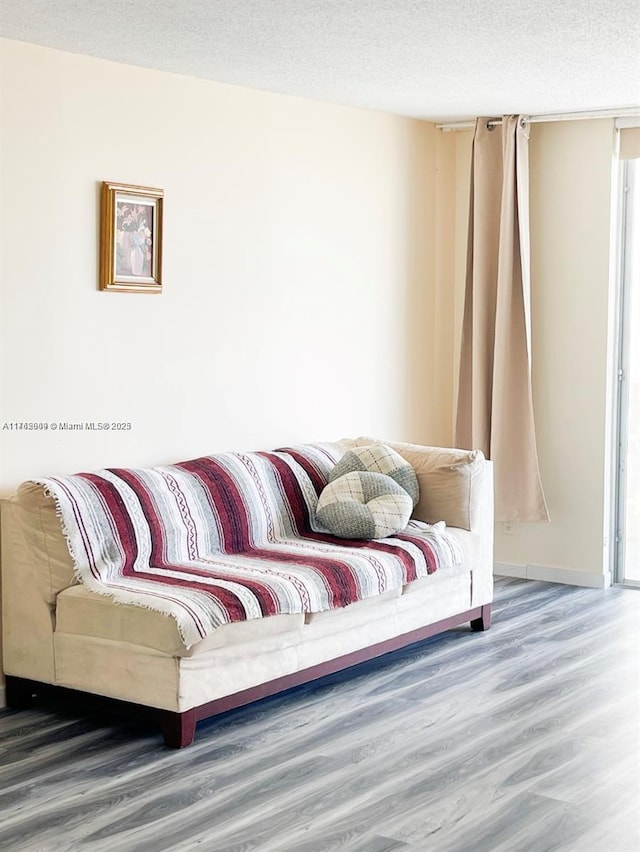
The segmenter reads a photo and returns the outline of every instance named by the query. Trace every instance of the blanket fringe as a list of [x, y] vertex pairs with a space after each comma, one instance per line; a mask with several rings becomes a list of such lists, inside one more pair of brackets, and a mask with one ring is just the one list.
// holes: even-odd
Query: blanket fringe
[[111, 600], [117, 605], [134, 606], [143, 608], [173, 618], [176, 623], [180, 638], [187, 650], [194, 646], [200, 640], [192, 641], [185, 635], [183, 624], [169, 604], [164, 606], [161, 600], [152, 604], [147, 601], [145, 593], [129, 593], [118, 590], [112, 590], [102, 584], [90, 575], [85, 575], [79, 566], [79, 561], [72, 535], [66, 523], [58, 495], [52, 489], [46, 479], [34, 479], [29, 481], [42, 487], [44, 496], [53, 500], [56, 516], [60, 524], [62, 533], [71, 557], [74, 569], [74, 577], [79, 585], [87, 587], [91, 592]]

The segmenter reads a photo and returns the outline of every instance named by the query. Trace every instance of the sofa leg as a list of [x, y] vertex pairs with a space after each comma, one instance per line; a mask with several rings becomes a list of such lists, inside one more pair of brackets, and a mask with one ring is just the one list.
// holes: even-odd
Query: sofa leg
[[473, 631], [484, 631], [489, 629], [491, 625], [491, 604], [486, 604], [481, 607], [481, 615], [479, 618], [471, 620], [470, 624]]
[[195, 709], [191, 709], [181, 713], [169, 711], [161, 711], [160, 724], [165, 743], [167, 747], [176, 749], [186, 747], [194, 741], [196, 722], [196, 714]]
[[6, 704], [9, 708], [17, 710], [28, 708], [33, 702], [34, 685], [32, 681], [18, 677], [7, 675], [5, 677], [6, 684], [5, 691]]

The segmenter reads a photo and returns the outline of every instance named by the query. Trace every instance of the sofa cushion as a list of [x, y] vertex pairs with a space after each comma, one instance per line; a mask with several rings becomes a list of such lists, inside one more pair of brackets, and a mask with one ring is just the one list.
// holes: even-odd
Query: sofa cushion
[[329, 483], [346, 474], [356, 471], [368, 471], [387, 475], [396, 481], [411, 496], [414, 507], [418, 502], [419, 496], [419, 486], [417, 478], [412, 466], [388, 444], [374, 443], [369, 445], [353, 447], [340, 459], [329, 474]]
[[395, 480], [384, 474], [365, 471], [353, 471], [337, 478], [323, 489], [317, 505], [317, 517], [321, 524], [338, 537], [349, 539], [377, 539], [391, 536], [404, 529], [409, 521], [413, 506], [411, 497]]
[[180, 636], [176, 620], [170, 616], [141, 606], [115, 603], [112, 597], [93, 593], [81, 584], [62, 591], [57, 597], [56, 618], [56, 634], [81, 635], [144, 647], [177, 657], [191, 656], [217, 648], [259, 640], [264, 640], [279, 634], [287, 634], [304, 627], [305, 614], [282, 614], [222, 625], [211, 634], [188, 649]]

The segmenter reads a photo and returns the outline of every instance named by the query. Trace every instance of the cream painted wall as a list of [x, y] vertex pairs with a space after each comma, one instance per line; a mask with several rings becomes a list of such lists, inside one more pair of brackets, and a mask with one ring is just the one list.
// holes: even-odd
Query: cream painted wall
[[[130, 432], [2, 431], [2, 494], [29, 476], [114, 465], [149, 465], [227, 449], [263, 448], [293, 442], [364, 433], [428, 442], [446, 433], [431, 381], [441, 350], [434, 345], [450, 322], [449, 294], [437, 305], [434, 282], [447, 279], [454, 240], [448, 196], [455, 180], [455, 143], [426, 123], [162, 73], [4, 40], [0, 44], [2, 79], [2, 422], [123, 421], [133, 424]], [[165, 188], [164, 293], [160, 296], [107, 293], [97, 291], [98, 189], [102, 179]], [[449, 378], [442, 374], [437, 389], [450, 402]], [[446, 208], [447, 228], [435, 214], [438, 202]]]
[[[226, 449], [268, 448], [286, 443], [367, 433], [433, 444], [447, 432], [448, 412], [438, 403], [439, 395], [451, 399], [449, 354], [435, 346], [451, 323], [451, 298], [445, 290], [455, 238], [449, 200], [455, 180], [454, 142], [426, 123], [155, 72], [0, 39], [1, 111], [0, 262], [1, 422], [131, 422], [130, 432], [0, 430], [0, 495], [9, 493], [26, 477], [110, 466], [160, 464]], [[103, 293], [97, 290], [98, 214], [99, 185], [102, 180], [158, 186], [165, 190], [164, 292], [161, 296]], [[447, 224], [436, 215], [441, 203]]]
[[496, 527], [496, 562], [530, 566], [529, 577], [542, 567], [580, 572], [581, 583], [589, 573], [605, 575], [608, 557], [605, 523], [607, 488], [607, 387], [611, 377], [607, 359], [610, 318], [610, 232], [613, 129], [609, 120], [532, 124], [530, 138], [532, 290], [532, 375], [540, 465], [552, 523], [514, 525], [512, 535], [505, 535], [501, 524]]

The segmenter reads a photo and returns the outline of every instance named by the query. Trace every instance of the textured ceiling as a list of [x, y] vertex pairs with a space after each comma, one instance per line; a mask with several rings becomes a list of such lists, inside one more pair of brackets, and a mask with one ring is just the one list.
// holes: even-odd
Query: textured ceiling
[[6, 37], [117, 61], [272, 91], [435, 120], [471, 117], [480, 114], [537, 113], [640, 106], [640, 2], [636, 0], [353, 0], [113, 0], [0, 0], [0, 34]]

